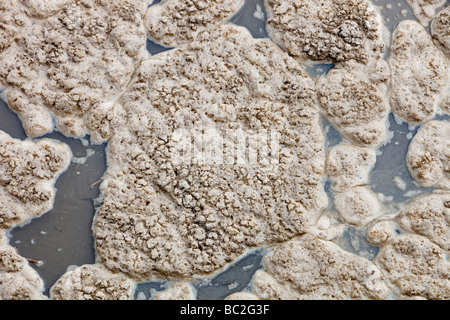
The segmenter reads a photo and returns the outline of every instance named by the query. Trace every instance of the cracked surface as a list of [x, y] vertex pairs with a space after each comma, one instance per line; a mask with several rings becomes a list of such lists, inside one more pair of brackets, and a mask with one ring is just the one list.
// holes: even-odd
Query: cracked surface
[[402, 229], [427, 237], [431, 241], [438, 245], [443, 249], [448, 251], [450, 248], [450, 193], [436, 193], [417, 198], [405, 209], [400, 213], [396, 219]]
[[328, 0], [324, 1], [274, 0], [265, 0], [265, 9], [267, 13], [266, 29], [271, 38], [293, 56], [302, 61], [312, 60], [317, 61], [342, 62], [354, 59], [360, 62], [366, 63], [373, 58], [378, 59], [385, 50], [385, 45], [382, 40], [380, 17], [371, 5], [363, 0]]
[[406, 163], [409, 171], [413, 178], [423, 187], [434, 187], [439, 189], [450, 190], [450, 121], [430, 120], [424, 124], [410, 142], [406, 156]]
[[48, 298], [43, 294], [44, 288], [44, 283], [35, 270], [29, 265], [27, 260], [19, 254], [15, 248], [7, 244], [6, 236], [2, 230], [0, 230], [0, 300], [44, 300]]
[[248, 292], [238, 292], [231, 294], [224, 299], [225, 300], [259, 300], [259, 299], [255, 294]]
[[48, 17], [56, 13], [69, 4], [76, 2], [75, 0], [44, 0], [46, 1], [38, 0], [21, 0], [21, 2], [25, 4], [31, 11], [33, 17], [39, 18], [43, 18]]
[[64, 7], [57, 13], [30, 26], [27, 31], [17, 36], [15, 41], [0, 59], [2, 63], [0, 70], [0, 78], [4, 81], [6, 89], [4, 93], [9, 107], [18, 114], [28, 136], [40, 136], [54, 129], [52, 116], [56, 116], [56, 127], [65, 135], [79, 137], [89, 133], [94, 141], [100, 142], [105, 141], [110, 137], [111, 127], [116, 121], [120, 121], [122, 115], [119, 110], [113, 109], [111, 101], [115, 100], [130, 80], [134, 69], [134, 64], [147, 54], [145, 48], [145, 33], [142, 23], [142, 17], [145, 7], [144, 1], [134, 0], [121, 1], [91, 0], [80, 0]]
[[25, 28], [30, 26], [32, 22], [31, 15], [31, 10], [24, 5], [18, 0], [1, 0], [0, 3], [0, 54], [10, 46], [14, 40], [17, 35]]
[[[147, 279], [155, 276], [171, 278], [188, 278], [198, 274], [208, 274], [237, 258], [248, 249], [267, 243], [278, 243], [301, 233], [316, 220], [328, 203], [322, 184], [324, 169], [324, 137], [319, 122], [314, 84], [299, 64], [266, 39], [254, 40], [246, 29], [229, 25], [223, 25], [211, 31], [199, 34], [197, 41], [176, 49], [159, 54], [144, 62], [131, 85], [120, 101], [128, 116], [127, 126], [116, 133], [109, 143], [108, 156], [108, 169], [101, 187], [103, 202], [94, 219], [96, 247], [102, 262], [112, 270], [119, 270], [137, 279]], [[207, 148], [212, 142], [202, 138], [202, 130], [210, 130], [225, 143], [224, 151], [218, 159], [194, 151]], [[265, 154], [252, 138], [251, 130], [262, 133], [264, 138], [267, 131], [279, 134], [279, 138], [266, 146], [270, 152]], [[180, 140], [175, 133], [179, 130], [188, 138], [188, 146], [194, 150], [192, 156], [180, 158], [177, 150]], [[243, 137], [248, 140], [248, 154], [259, 153], [255, 163], [239, 149], [237, 141]]]
[[433, 243], [425, 237], [415, 234], [407, 234], [396, 237], [391, 241], [387, 242], [380, 250], [373, 262], [383, 270], [386, 277], [391, 282], [399, 289], [401, 294], [407, 297], [420, 297], [428, 299], [448, 300], [450, 296], [450, 264], [446, 258], [446, 252], [437, 245]]
[[387, 89], [387, 83], [389, 79], [389, 68], [385, 61], [380, 60], [366, 66], [353, 62], [338, 65], [331, 69], [325, 76], [321, 76], [317, 81], [317, 88], [320, 105], [324, 115], [330, 122], [341, 134], [352, 142], [358, 145], [372, 147], [377, 147], [385, 140], [387, 132], [386, 121], [388, 114], [388, 106], [385, 98]]
[[428, 26], [430, 22], [436, 14], [437, 10], [445, 4], [447, 0], [405, 0], [410, 7], [415, 18], [424, 26]]
[[0, 130], [0, 228], [5, 229], [15, 226], [32, 218], [39, 216], [52, 209], [55, 191], [53, 186], [60, 173], [67, 169], [70, 162], [72, 154], [68, 146], [60, 142], [48, 139], [41, 139], [36, 141], [30, 140], [23, 141], [12, 138], [4, 132]]
[[376, 245], [380, 245], [392, 239], [397, 235], [396, 231], [398, 227], [394, 220], [375, 220], [372, 224], [368, 226], [367, 231], [367, 239], [369, 243]]
[[450, 56], [450, 6], [441, 11], [436, 15], [434, 17], [431, 23], [430, 27], [430, 31], [433, 38], [437, 46], [441, 48], [443, 52]]
[[260, 270], [255, 273], [253, 280], [253, 291], [260, 299], [311, 299], [318, 300], [323, 299], [327, 300], [358, 299], [385, 299], [391, 293], [380, 271], [371, 261], [345, 251], [335, 244], [329, 241], [321, 240], [310, 234], [306, 234], [282, 244], [267, 255], [264, 261], [265, 271]]
[[[90, 135], [94, 142], [108, 142], [108, 170], [103, 178], [100, 203], [93, 224], [97, 264], [84, 265], [64, 274], [51, 289], [51, 300], [106, 300], [133, 299], [135, 281], [174, 280], [167, 289], [152, 296], [151, 300], [196, 299], [196, 292], [188, 281], [211, 276], [252, 249], [267, 245], [273, 248], [264, 258], [264, 268], [255, 272], [251, 292], [236, 292], [226, 299], [450, 299], [449, 231], [450, 183], [450, 121], [428, 121], [439, 112], [450, 114], [448, 87], [449, 61], [448, 21], [449, 7], [434, 15], [445, 0], [407, 0], [419, 22], [403, 21], [395, 31], [389, 63], [380, 59], [386, 49], [382, 39], [382, 23], [371, 2], [363, 0], [265, 0], [268, 34], [281, 49], [268, 39], [255, 40], [245, 29], [225, 23], [242, 6], [242, 0], [166, 0], [147, 8], [148, 0], [0, 0], [0, 86], [9, 105], [20, 117], [27, 135], [35, 138], [56, 128], [68, 137]], [[69, 147], [48, 139], [19, 141], [0, 131], [0, 300], [46, 299], [43, 280], [8, 241], [5, 230], [51, 210], [57, 176], [67, 168], [71, 155]], [[395, 114], [411, 124], [423, 124], [409, 146], [405, 161], [412, 176], [423, 187], [433, 187], [435, 192], [415, 198], [395, 215], [387, 215], [369, 186], [369, 172], [376, 160], [375, 149], [385, 142], [389, 99]], [[338, 245], [350, 228], [380, 249], [372, 262], [361, 249], [356, 256]], [[324, 140], [319, 112], [342, 134], [344, 142], [331, 148], [325, 164]], [[316, 62], [337, 64], [314, 82], [299, 65]], [[146, 33], [157, 43], [178, 48], [151, 57], [145, 50]], [[332, 181], [336, 212], [326, 212], [327, 200], [322, 182], [325, 172]], [[431, 37], [423, 27], [430, 23]]]
[[326, 172], [332, 183], [332, 190], [336, 192], [342, 192], [352, 187], [368, 184], [369, 180], [369, 173], [375, 164], [376, 160], [375, 150], [371, 148], [357, 146], [349, 144], [340, 144], [331, 148], [327, 156], [326, 165]]
[[224, 22], [228, 19], [242, 6], [244, 0], [209, 0], [205, 1], [191, 0], [165, 0], [155, 5], [149, 7], [145, 16], [145, 24], [149, 38], [156, 42], [166, 46], [173, 47], [192, 41], [198, 33]]
[[65, 6], [76, 1], [72, 0], [51, 0], [47, 1], [35, 0], [0, 0], [0, 55], [4, 50], [8, 49], [18, 36], [19, 35], [38, 20], [44, 18], [46, 18], [58, 12]]
[[416, 124], [421, 123], [429, 119], [435, 114], [438, 100], [445, 88], [448, 75], [448, 63], [444, 54], [435, 46], [431, 37], [419, 23], [411, 20], [405, 20], [400, 22], [394, 31], [391, 52], [389, 59], [392, 75], [391, 81], [390, 100], [393, 113], [400, 117], [407, 122]]
[[135, 283], [123, 274], [113, 273], [100, 264], [94, 264], [90, 265], [86, 264], [79, 267], [62, 275], [50, 289], [50, 298], [53, 300], [129, 300], [133, 298]]
[[352, 225], [362, 226], [366, 225], [373, 220], [382, 214], [380, 203], [376, 195], [367, 187], [357, 186], [335, 195], [335, 208], [346, 222]]
[[448, 93], [441, 99], [439, 106], [440, 108], [445, 114], [450, 115], [450, 92], [446, 92]]

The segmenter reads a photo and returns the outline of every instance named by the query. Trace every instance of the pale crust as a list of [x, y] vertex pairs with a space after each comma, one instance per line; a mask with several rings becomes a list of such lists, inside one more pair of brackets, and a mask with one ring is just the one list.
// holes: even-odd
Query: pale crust
[[[287, 240], [313, 224], [327, 204], [322, 182], [324, 171], [324, 137], [320, 126], [313, 82], [296, 62], [268, 40], [254, 40], [246, 29], [229, 25], [224, 25], [199, 35], [196, 41], [180, 48], [159, 54], [143, 63], [134, 81], [121, 99], [121, 104], [128, 114], [128, 125], [116, 133], [109, 143], [108, 156], [108, 170], [101, 188], [103, 195], [103, 206], [99, 208], [94, 221], [97, 250], [108, 268], [124, 272], [135, 278], [147, 279], [155, 276], [188, 278], [198, 274], [208, 274], [222, 267], [252, 247]], [[202, 159], [194, 156], [182, 159], [176, 152], [179, 141], [174, 133], [181, 132], [197, 145], [202, 142], [202, 128], [224, 139], [228, 146], [218, 164], [211, 158]], [[256, 162], [241, 158], [241, 163], [231, 151], [239, 137], [248, 135], [253, 130], [265, 129], [279, 134], [279, 140], [272, 145], [274, 158], [268, 154], [258, 153], [263, 156]], [[250, 143], [249, 150], [257, 151], [257, 145]]]
[[385, 141], [388, 130], [386, 126], [386, 122], [388, 114], [388, 104], [385, 98], [387, 91], [387, 87], [390, 74], [389, 67], [383, 59], [364, 65], [353, 61], [340, 64], [331, 69], [325, 76], [321, 76], [317, 81], [317, 88], [320, 105], [322, 109], [324, 117], [345, 137], [354, 144], [375, 148], [379, 146]]
[[434, 41], [438, 47], [442, 49], [443, 52], [450, 56], [450, 6], [441, 11], [433, 17], [430, 27], [430, 31]]
[[248, 292], [236, 292], [226, 297], [224, 300], [259, 300], [257, 296], [255, 294]]
[[416, 233], [426, 237], [431, 241], [438, 245], [443, 249], [448, 251], [450, 248], [450, 193], [434, 193], [414, 199], [404, 210], [402, 210], [396, 218], [396, 220], [401, 228], [407, 231]]
[[[439, 104], [440, 109], [445, 113], [445, 114], [450, 115], [450, 92], [447, 92], [442, 98]], [[449, 88], [450, 90], [450, 85]]]
[[75, 0], [44, 0], [46, 1], [38, 0], [20, 0], [31, 10], [32, 16], [40, 18], [45, 18], [50, 16], [58, 12], [66, 6], [70, 4], [75, 2]]
[[265, 0], [265, 8], [267, 15], [266, 29], [271, 38], [291, 55], [302, 61], [311, 61], [341, 62], [355, 60], [366, 64], [369, 60], [377, 60], [385, 50], [385, 44], [383, 43], [379, 16], [370, 3], [363, 0], [331, 0], [321, 1], [277, 0]]
[[[9, 48], [16, 39], [22, 32], [26, 32], [29, 27], [36, 22], [36, 20], [47, 18], [56, 13], [69, 4], [75, 2], [75, 0], [48, 0], [44, 1], [40, 0], [0, 0], [0, 55]], [[0, 83], [2, 82], [0, 78]]]
[[423, 187], [433, 187], [445, 190], [450, 190], [450, 121], [430, 120], [421, 127], [413, 138], [409, 145], [406, 157], [406, 161], [407, 167], [413, 178]]
[[374, 221], [371, 225], [368, 226], [367, 231], [367, 239], [371, 244], [376, 245], [381, 245], [391, 240], [396, 236], [396, 232], [397, 224], [392, 220], [380, 220], [382, 219]]
[[41, 139], [37, 141], [28, 140], [22, 141], [11, 137], [2, 131], [0, 133], [0, 228], [5, 229], [12, 227], [36, 217], [40, 216], [51, 209], [53, 205], [55, 191], [53, 186], [58, 176], [69, 166], [72, 155], [70, 149], [67, 145], [60, 142], [48, 139]]
[[435, 46], [431, 37], [419, 23], [411, 20], [406, 20], [399, 23], [394, 32], [389, 62], [391, 67], [392, 76], [391, 81], [390, 98], [391, 106], [393, 113], [409, 123], [421, 123], [429, 119], [435, 114], [440, 96], [446, 88], [446, 83], [448, 75], [448, 64], [447, 59], [443, 53]]
[[64, 135], [81, 137], [89, 133], [94, 141], [101, 142], [108, 140], [111, 134], [111, 127], [121, 121], [123, 114], [112, 107], [112, 103], [120, 94], [130, 80], [136, 63], [148, 55], [145, 49], [145, 32], [142, 22], [142, 17], [145, 7], [145, 2], [139, 0], [115, 1], [97, 0], [81, 0], [61, 7], [60, 11], [28, 27], [27, 32], [19, 33], [11, 47], [0, 58], [0, 78], [6, 88], [4, 95], [10, 108], [19, 115], [26, 133], [30, 136], [40, 136], [55, 129], [52, 117], [56, 117], [56, 126]]
[[342, 192], [352, 187], [368, 184], [369, 180], [369, 173], [375, 164], [376, 160], [375, 150], [371, 148], [357, 146], [350, 144], [340, 144], [331, 148], [328, 153], [326, 163], [326, 172], [332, 183], [332, 189], [336, 192]]
[[86, 264], [69, 271], [62, 275], [50, 289], [50, 298], [53, 300], [132, 300], [135, 287], [135, 283], [123, 274], [113, 273], [100, 264]]
[[149, 38], [158, 43], [170, 47], [174, 47], [194, 40], [197, 34], [226, 21], [242, 6], [244, 0], [204, 0], [200, 1], [196, 0], [165, 0], [155, 5], [149, 7], [145, 16], [145, 25]]
[[0, 228], [0, 300], [45, 300], [48, 298], [43, 294], [44, 286], [43, 281], [35, 270], [31, 267], [26, 259], [18, 254], [17, 250], [7, 243], [6, 235], [4, 233]]
[[348, 224], [360, 226], [366, 225], [370, 222], [378, 217], [382, 214], [380, 203], [375, 193], [371, 191], [368, 187], [358, 186], [349, 189], [341, 193], [336, 194], [334, 199], [335, 207], [341, 216]]
[[380, 268], [392, 284], [398, 288], [401, 294], [407, 297], [419, 297], [428, 299], [447, 300], [450, 298], [450, 264], [446, 257], [446, 252], [437, 245], [433, 243], [425, 237], [415, 234], [407, 234], [396, 237], [391, 241], [387, 242], [379, 251], [374, 261], [376, 265]]
[[424, 26], [428, 26], [430, 22], [436, 14], [437, 10], [445, 4], [447, 0], [405, 0], [410, 7], [415, 18]]
[[0, 3], [0, 54], [10, 46], [14, 40], [16, 36], [22, 32], [25, 28], [29, 27], [32, 23], [31, 14], [30, 9], [25, 6], [18, 0], [1, 0]]
[[[196, 300], [195, 288], [188, 281], [211, 276], [252, 249], [269, 246], [262, 268], [253, 275], [250, 292], [235, 292], [226, 300], [289, 299], [450, 299], [450, 265], [448, 259], [450, 233], [450, 129], [448, 120], [429, 120], [439, 111], [450, 115], [449, 73], [449, 7], [435, 14], [445, 0], [407, 0], [419, 22], [403, 20], [394, 31], [389, 63], [380, 58], [385, 53], [380, 16], [368, 0], [264, 0], [270, 39], [255, 40], [246, 29], [226, 23], [243, 4], [243, 0], [165, 0], [148, 8], [148, 0], [0, 0], [0, 85], [8, 106], [18, 114], [27, 135], [35, 138], [56, 129], [67, 136], [82, 137], [89, 134], [94, 142], [107, 142], [108, 169], [102, 179], [100, 205], [95, 216], [93, 228], [97, 261], [64, 273], [50, 290], [50, 297], [43, 296], [44, 282], [26, 260], [9, 244], [5, 231], [49, 211], [53, 204], [56, 178], [68, 167], [72, 155], [67, 145], [48, 139], [18, 141], [0, 130], [0, 299], [109, 300], [132, 299], [137, 281], [173, 280], [168, 288], [149, 297], [155, 300]], [[414, 199], [395, 215], [386, 215], [369, 185], [369, 172], [376, 160], [375, 149], [386, 141], [389, 106], [397, 117], [421, 126], [409, 146], [405, 161], [412, 176], [422, 187], [433, 187], [435, 192]], [[335, 242], [348, 227], [365, 231], [369, 243], [380, 248], [373, 261], [344, 250]], [[320, 112], [345, 140], [331, 149], [325, 163], [324, 136], [320, 123]], [[313, 81], [301, 66], [321, 62], [336, 64], [329, 72]], [[145, 49], [146, 35], [161, 45], [178, 48], [150, 57]], [[323, 211], [328, 205], [323, 183], [325, 174], [331, 179], [335, 212]], [[223, 143], [223, 150], [214, 143], [217, 137]], [[430, 36], [423, 27], [430, 23]], [[187, 144], [195, 153], [186, 153]], [[247, 142], [243, 151], [241, 137]]]
[[267, 255], [264, 261], [264, 266], [267, 271], [258, 271], [255, 275], [253, 281], [253, 290], [261, 299], [301, 299], [312, 300], [375, 299], [385, 299], [390, 294], [390, 290], [385, 282], [380, 270], [370, 261], [345, 251], [335, 244], [329, 241], [321, 240], [311, 235], [307, 234], [300, 237], [284, 243]]

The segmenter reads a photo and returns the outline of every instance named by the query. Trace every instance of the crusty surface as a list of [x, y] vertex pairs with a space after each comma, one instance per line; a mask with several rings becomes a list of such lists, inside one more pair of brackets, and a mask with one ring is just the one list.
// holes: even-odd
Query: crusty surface
[[296, 293], [291, 290], [288, 285], [284, 285], [281, 281], [279, 281], [272, 275], [266, 271], [259, 269], [255, 273], [252, 279], [252, 290], [257, 297], [262, 300], [293, 300], [297, 298]]
[[33, 17], [41, 18], [45, 18], [50, 16], [56, 13], [66, 6], [77, 1], [73, 0], [44, 0], [46, 1], [38, 0], [21, 0], [21, 2], [25, 4], [31, 11]]
[[30, 140], [22, 141], [11, 137], [3, 131], [0, 131], [0, 229], [6, 229], [38, 216], [50, 210], [53, 205], [55, 191], [53, 186], [60, 173], [67, 169], [71, 159], [71, 152], [68, 146], [62, 143], [48, 139], [41, 139], [36, 141]]
[[43, 300], [47, 297], [43, 295], [44, 285], [43, 281], [35, 270], [31, 267], [26, 259], [18, 254], [17, 250], [7, 243], [3, 230], [0, 230], [0, 300]]
[[344, 192], [335, 194], [334, 204], [336, 209], [344, 220], [346, 222], [352, 225], [363, 226], [367, 224], [382, 214], [381, 207], [378, 199], [374, 192], [370, 190], [370, 188], [362, 186], [357, 186], [344, 191]]
[[32, 24], [31, 14], [29, 9], [25, 6], [18, 0], [0, 0], [0, 54], [9, 47], [14, 40], [17, 35], [21, 33], [21, 31], [28, 27]]
[[[246, 29], [224, 24], [216, 29], [201, 33], [193, 43], [158, 54], [143, 63], [120, 102], [128, 115], [127, 125], [118, 130], [108, 144], [108, 169], [101, 186], [103, 204], [96, 213], [94, 224], [97, 253], [111, 270], [120, 270], [134, 278], [147, 279], [155, 276], [171, 278], [188, 278], [194, 275], [211, 273], [244, 253], [247, 249], [269, 243], [284, 241], [300, 233], [313, 224], [327, 204], [322, 181], [324, 170], [324, 136], [320, 125], [313, 82], [300, 65], [268, 40], [255, 40]], [[202, 130], [213, 133], [224, 141], [224, 151], [217, 160], [198, 150], [207, 147], [209, 135], [202, 138]], [[268, 130], [280, 136], [270, 146], [271, 153], [264, 153], [249, 134], [252, 130]], [[192, 157], [182, 157], [177, 150], [180, 129], [188, 139], [188, 146], [194, 149]], [[259, 153], [258, 159], [251, 160], [235, 148], [237, 139], [248, 136], [248, 153]]]
[[450, 121], [446, 120], [430, 120], [424, 124], [410, 142], [406, 156], [406, 164], [411, 175], [422, 187], [433, 187], [441, 189], [450, 190]]
[[405, 0], [410, 7], [414, 16], [423, 26], [428, 26], [431, 21], [435, 15], [439, 7], [443, 6], [446, 2], [446, 0]]
[[375, 150], [371, 148], [357, 146], [350, 144], [342, 144], [334, 146], [329, 150], [326, 161], [326, 173], [332, 183], [332, 190], [336, 192], [342, 192], [352, 187], [368, 184], [369, 180], [369, 173], [375, 164], [376, 160]]
[[253, 281], [253, 291], [262, 298], [271, 299], [310, 299], [317, 300], [374, 299], [385, 299], [390, 294], [390, 290], [387, 286], [379, 269], [370, 261], [366, 259], [345, 251], [335, 244], [329, 241], [321, 240], [310, 234], [306, 234], [282, 244], [267, 255], [264, 260], [264, 266], [266, 270], [255, 273]]
[[398, 227], [397, 223], [393, 219], [380, 220], [376, 220], [368, 226], [367, 231], [367, 238], [368, 242], [374, 245], [381, 245], [392, 239], [397, 235], [396, 231]]
[[48, 0], [44, 1], [40, 0], [0, 0], [0, 54], [11, 45], [19, 34], [26, 31], [37, 19], [46, 18], [56, 13], [71, 2], [76, 2], [73, 0]]
[[407, 234], [396, 237], [391, 241], [387, 242], [380, 250], [375, 259], [375, 263], [383, 272], [386, 276], [398, 289], [401, 295], [408, 296], [417, 296], [429, 299], [448, 300], [450, 297], [450, 264], [446, 257], [446, 252], [437, 245], [433, 243], [425, 237], [415, 234]]
[[341, 62], [354, 59], [360, 62], [366, 63], [372, 58], [377, 59], [385, 50], [385, 45], [382, 40], [381, 28], [382, 24], [379, 20], [379, 16], [370, 3], [363, 0], [327, 0], [323, 1], [277, 0], [265, 0], [265, 9], [267, 13], [266, 29], [271, 38], [293, 56], [302, 61], [318, 61]]
[[257, 296], [255, 294], [248, 292], [238, 292], [231, 294], [224, 299], [225, 300], [259, 300]]
[[385, 61], [379, 60], [366, 66], [355, 62], [344, 63], [336, 66], [329, 71], [325, 76], [321, 76], [317, 82], [317, 88], [320, 105], [324, 115], [330, 122], [341, 134], [352, 142], [359, 145], [371, 147], [378, 147], [386, 138], [387, 131], [386, 122], [388, 114], [388, 105], [385, 98], [387, 90], [387, 85], [389, 77], [389, 67]]
[[135, 283], [123, 274], [113, 273], [100, 264], [87, 264], [76, 268], [63, 274], [50, 289], [50, 298], [53, 300], [129, 300], [133, 298]]
[[430, 31], [433, 38], [437, 46], [443, 50], [449, 57], [450, 55], [450, 6], [441, 11], [436, 15], [434, 17], [431, 23], [430, 27]]
[[431, 241], [448, 251], [450, 248], [450, 193], [435, 193], [414, 199], [408, 206], [408, 207], [401, 211], [396, 219], [399, 223], [402, 229], [427, 237]]
[[243, 4], [243, 0], [165, 0], [155, 5], [149, 7], [145, 16], [145, 25], [149, 38], [156, 42], [166, 46], [173, 47], [192, 41], [199, 32], [206, 30], [229, 19]]
[[162, 291], [158, 292], [151, 297], [152, 300], [196, 300], [196, 293], [194, 287], [188, 282], [181, 281], [177, 281], [170, 284], [168, 288]]
[[[450, 115], [450, 92], [447, 92], [442, 98], [439, 104], [441, 111], [448, 115]], [[449, 88], [450, 90], [450, 87]]]
[[429, 119], [435, 114], [438, 100], [445, 88], [447, 79], [448, 69], [448, 63], [444, 54], [435, 46], [431, 37], [424, 28], [417, 22], [410, 20], [405, 20], [400, 22], [394, 31], [391, 49], [391, 53], [388, 59], [390, 63], [392, 75], [391, 81], [390, 100], [393, 113], [409, 123], [421, 123]]
[[28, 136], [39, 136], [52, 130], [54, 125], [51, 115], [55, 115], [57, 128], [66, 135], [79, 137], [89, 133], [94, 141], [101, 142], [106, 141], [111, 133], [111, 127], [123, 117], [120, 111], [113, 108], [111, 102], [117, 98], [130, 80], [136, 64], [147, 53], [145, 49], [146, 38], [142, 20], [145, 7], [144, 1], [136, 0], [119, 1], [93, 0], [79, 0], [65, 6], [57, 13], [32, 25], [27, 31], [19, 35], [1, 60], [0, 77], [5, 83], [6, 89], [4, 93], [9, 107], [19, 115]]

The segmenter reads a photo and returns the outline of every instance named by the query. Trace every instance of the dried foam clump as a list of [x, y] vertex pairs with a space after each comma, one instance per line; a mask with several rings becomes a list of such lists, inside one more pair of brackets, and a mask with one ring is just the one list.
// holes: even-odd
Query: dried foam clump
[[197, 40], [179, 48], [161, 53], [143, 62], [120, 102], [128, 115], [127, 125], [118, 130], [108, 144], [108, 168], [101, 186], [103, 204], [98, 210], [94, 219], [94, 234], [99, 257], [111, 270], [120, 270], [134, 278], [147, 279], [154, 277], [183, 278], [210, 273], [239, 257], [248, 249], [268, 243], [284, 241], [302, 233], [313, 224], [328, 203], [323, 187], [324, 161], [324, 137], [320, 123], [313, 81], [297, 62], [267, 39], [254, 39], [245, 28], [229, 25], [223, 25], [198, 35]]
[[428, 26], [428, 25], [435, 15], [437, 10], [445, 4], [447, 0], [406, 0], [406, 2], [410, 7], [414, 16], [423, 26]]
[[401, 296], [411, 297], [420, 297], [428, 299], [448, 300], [450, 297], [450, 264], [446, 256], [446, 251], [423, 236], [415, 234], [404, 234], [396, 237], [386, 243], [380, 250], [375, 258], [374, 262], [383, 272], [392, 284], [398, 288]]
[[371, 191], [368, 187], [358, 186], [349, 189], [341, 193], [336, 193], [334, 203], [336, 209], [344, 220], [348, 223], [353, 225], [362, 226], [366, 225], [373, 220], [382, 214], [380, 204], [378, 198], [375, 193]]
[[411, 175], [422, 187], [433, 187], [446, 190], [450, 190], [450, 121], [442, 120], [430, 120], [420, 127], [417, 133], [410, 142], [406, 156], [406, 164]]
[[0, 131], [0, 228], [5, 229], [9, 228], [38, 216], [50, 210], [53, 205], [55, 191], [53, 186], [59, 174], [66, 170], [70, 163], [71, 157], [71, 152], [68, 146], [60, 142], [48, 139], [32, 140], [28, 140], [22, 141], [11, 137], [3, 131]]
[[398, 226], [396, 222], [392, 220], [375, 220], [372, 224], [368, 226], [367, 231], [367, 238], [368, 242], [374, 245], [380, 245], [389, 241], [397, 235], [396, 230], [398, 230]]
[[389, 296], [390, 291], [379, 269], [369, 260], [345, 251], [333, 242], [319, 239], [309, 234], [306, 234], [282, 244], [267, 255], [264, 260], [265, 271], [261, 270], [256, 272], [253, 279], [252, 290], [260, 299], [274, 299], [278, 300], [295, 299], [331, 300], [356, 299], [384, 299]]
[[130, 80], [135, 68], [135, 63], [148, 54], [145, 49], [146, 37], [142, 21], [142, 17], [145, 11], [145, 1], [135, 0], [118, 1], [92, 0], [80, 0], [62, 7], [60, 11], [45, 19], [38, 21], [17, 37], [0, 64], [0, 78], [4, 81], [6, 89], [4, 94], [9, 107], [19, 115], [28, 136], [39, 136], [53, 130], [55, 116], [57, 129], [66, 135], [79, 137], [89, 133], [94, 141], [103, 142], [109, 138], [112, 126], [118, 125], [124, 116], [120, 109], [114, 108], [113, 102], [120, 94]]
[[44, 300], [48, 298], [44, 295], [43, 296], [44, 285], [43, 281], [35, 270], [30, 266], [28, 262], [24, 257], [20, 256], [16, 249], [8, 244], [3, 230], [0, 230], [0, 300]]
[[302, 61], [318, 61], [341, 62], [353, 59], [365, 63], [373, 58], [378, 59], [385, 50], [385, 45], [382, 39], [380, 16], [369, 2], [362, 0], [326, 0], [322, 1], [274, 0], [265, 0], [265, 9], [267, 13], [267, 19], [266, 28], [271, 38], [293, 56]]
[[124, 275], [119, 273], [113, 273], [100, 264], [86, 264], [65, 273], [57, 280], [50, 290], [50, 298], [53, 300], [132, 300], [135, 287], [135, 282]]
[[442, 95], [447, 83], [448, 71], [448, 63], [444, 54], [435, 45], [431, 37], [424, 28], [417, 22], [410, 20], [404, 20], [399, 23], [394, 32], [389, 60], [392, 76], [391, 81], [390, 100], [393, 113], [409, 123], [422, 123], [431, 117], [435, 114], [440, 95]]
[[447, 92], [442, 98], [439, 105], [440, 108], [445, 114], [450, 115], [450, 92]]
[[321, 108], [326, 119], [344, 136], [352, 142], [363, 146], [376, 147], [383, 143], [386, 138], [387, 132], [386, 120], [388, 115], [388, 104], [385, 98], [387, 90], [387, 85], [389, 77], [389, 68], [386, 62], [382, 60], [379, 60], [366, 66], [358, 63], [352, 62], [340, 64], [331, 69], [326, 75], [319, 78], [317, 82], [317, 89]]
[[336, 192], [342, 192], [352, 187], [368, 184], [369, 180], [369, 173], [376, 161], [376, 157], [375, 150], [372, 148], [362, 147], [349, 144], [338, 144], [340, 145], [333, 146], [328, 153], [326, 161], [326, 172], [332, 183], [332, 190]]
[[28, 27], [32, 24], [32, 20], [30, 16], [30, 11], [21, 1], [17, 0], [0, 0], [0, 54], [10, 46], [14, 40], [17, 35], [21, 33], [24, 29]]
[[450, 248], [450, 193], [436, 193], [417, 198], [412, 202], [403, 210], [399, 213], [396, 219], [400, 227], [405, 230], [411, 232], [427, 237], [431, 241], [448, 251]]
[[236, 292], [232, 294], [231, 294], [224, 299], [225, 300], [259, 300], [258, 296], [250, 292]]
[[16, 38], [19, 35], [38, 20], [44, 18], [46, 18], [56, 13], [74, 0], [53, 0], [49, 1], [35, 0], [0, 0], [0, 55], [9, 48]]
[[274, 278], [274, 276], [267, 272], [259, 268], [254, 274], [252, 280], [252, 291], [259, 299], [264, 300], [291, 300], [298, 299], [295, 293], [286, 285]]
[[224, 22], [243, 5], [243, 0], [204, 0], [200, 1], [196, 0], [166, 0], [149, 7], [145, 16], [145, 25], [149, 38], [163, 45], [171, 47], [177, 46], [192, 41], [198, 33]]
[[156, 293], [150, 298], [153, 300], [196, 300], [196, 292], [194, 288], [190, 283], [182, 281], [178, 281], [170, 284], [168, 288], [162, 291]]
[[438, 13], [433, 19], [431, 23], [430, 28], [431, 34], [437, 46], [443, 50], [447, 55], [450, 55], [450, 6], [449, 6]]
[[75, 0], [44, 0], [46, 1], [38, 0], [20, 0], [31, 10], [31, 14], [35, 17], [40, 18], [45, 18], [50, 16], [56, 13], [62, 9], [67, 5], [76, 2]]

